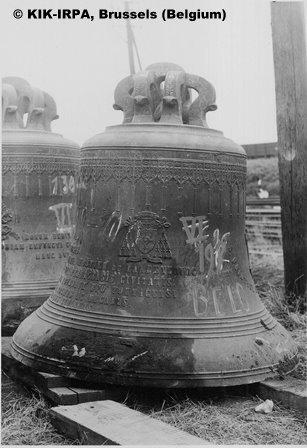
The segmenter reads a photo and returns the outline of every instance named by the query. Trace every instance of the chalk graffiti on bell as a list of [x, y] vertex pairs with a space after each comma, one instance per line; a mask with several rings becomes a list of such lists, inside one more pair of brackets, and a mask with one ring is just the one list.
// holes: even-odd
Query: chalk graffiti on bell
[[63, 176], [57, 176], [52, 179], [51, 182], [52, 195], [65, 195], [70, 193], [71, 194], [75, 193], [75, 180], [73, 176], [61, 175]]
[[209, 261], [209, 268], [207, 276], [208, 280], [215, 274], [221, 274], [225, 262], [229, 262], [230, 261], [224, 258], [227, 247], [227, 243], [230, 233], [228, 232], [220, 236], [219, 228], [214, 230], [211, 242], [208, 242], [210, 234], [206, 233], [209, 226], [206, 216], [197, 216], [195, 217], [183, 217], [179, 218], [182, 223], [184, 232], [185, 231], [187, 238], [186, 242], [193, 245], [199, 256], [199, 268], [201, 274], [205, 273], [205, 260]]
[[206, 216], [198, 216], [196, 217], [183, 217], [179, 218], [183, 225], [183, 229], [186, 233], [187, 238], [186, 243], [194, 245], [196, 251], [199, 255], [199, 262], [200, 272], [203, 273], [205, 272], [204, 256], [205, 256], [204, 247], [205, 243], [210, 235], [205, 233], [209, 226]]
[[230, 233], [228, 232], [224, 234], [220, 237], [219, 229], [215, 229], [213, 233], [213, 242], [208, 244], [205, 249], [205, 257], [209, 264], [209, 270], [207, 276], [209, 280], [214, 273], [219, 274], [222, 272], [223, 268], [225, 262], [229, 263], [229, 260], [225, 259], [224, 257], [227, 247], [227, 243]]
[[[191, 283], [188, 287], [193, 304], [195, 315], [198, 317], [206, 316], [208, 313], [213, 311], [216, 316], [220, 316], [224, 315], [224, 309], [225, 305], [221, 299], [222, 296], [227, 297], [232, 313], [236, 313], [240, 312], [244, 309], [248, 310], [248, 304], [243, 302], [240, 292], [242, 287], [238, 282], [234, 289], [229, 285], [217, 282], [217, 278], [222, 272], [225, 264], [230, 262], [225, 257], [227, 249], [227, 245], [230, 234], [228, 231], [222, 235], [217, 227], [210, 238], [209, 230], [209, 224], [206, 216], [197, 216], [195, 217], [183, 217], [179, 218], [182, 224], [187, 237], [186, 243], [194, 246], [195, 251], [199, 257], [199, 267], [200, 275], [198, 281], [190, 279]], [[208, 269], [205, 276], [205, 264], [208, 261]], [[212, 305], [213, 309], [210, 311]]]
[[67, 232], [72, 233], [74, 229], [74, 225], [72, 224], [71, 213], [72, 203], [59, 203], [49, 207], [49, 210], [53, 211], [55, 214], [57, 222], [57, 230], [60, 234], [61, 233]]
[[190, 296], [196, 317], [205, 317], [209, 315], [222, 316], [230, 313], [234, 315], [241, 312], [247, 312], [249, 309], [249, 305], [245, 297], [244, 290], [241, 284], [237, 282], [231, 285], [226, 285], [222, 284], [214, 286], [208, 286], [208, 283], [204, 284], [200, 283], [194, 284], [189, 284]]

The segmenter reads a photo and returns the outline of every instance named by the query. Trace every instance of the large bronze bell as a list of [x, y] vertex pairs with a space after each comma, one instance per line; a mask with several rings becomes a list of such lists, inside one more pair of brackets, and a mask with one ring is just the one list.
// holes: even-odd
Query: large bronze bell
[[[295, 354], [296, 349], [288, 333], [268, 312], [260, 301], [250, 273], [245, 236], [245, 195], [246, 157], [243, 149], [206, 125], [206, 112], [216, 109], [213, 85], [201, 77], [189, 74], [176, 65], [155, 64], [145, 71], [126, 78], [119, 83], [115, 91], [115, 108], [124, 111], [123, 125], [111, 126], [85, 143], [82, 150], [80, 181], [77, 200], [77, 222], [73, 246], [63, 274], [56, 289], [47, 302], [23, 322], [13, 337], [12, 351], [16, 359], [37, 369], [69, 375], [99, 383], [170, 387], [222, 386], [255, 382], [270, 376], [277, 365]], [[191, 89], [198, 91], [198, 97], [193, 101]]]
[[49, 94], [31, 86], [25, 79], [14, 77], [3, 78], [2, 101], [2, 122], [3, 126], [2, 141], [2, 331], [7, 334], [15, 330], [22, 319], [45, 301], [55, 287], [69, 252], [70, 241], [74, 223], [73, 204], [75, 196], [75, 175], [79, 162], [79, 152], [77, 144], [65, 139], [61, 135], [51, 132], [51, 121], [58, 118], [56, 104]]

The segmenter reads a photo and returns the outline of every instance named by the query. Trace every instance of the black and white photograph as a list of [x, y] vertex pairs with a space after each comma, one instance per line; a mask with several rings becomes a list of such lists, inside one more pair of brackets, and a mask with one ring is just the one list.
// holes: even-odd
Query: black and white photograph
[[73, 446], [77, 445], [170, 446], [296, 446], [307, 445], [307, 55], [306, 49], [307, 7], [306, 1], [236, 0], [0, 0], [2, 105], [1, 220], [1, 446]]

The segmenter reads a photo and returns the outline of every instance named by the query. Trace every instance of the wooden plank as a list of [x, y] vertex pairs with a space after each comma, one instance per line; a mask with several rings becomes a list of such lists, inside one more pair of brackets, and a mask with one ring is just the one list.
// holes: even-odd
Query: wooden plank
[[306, 53], [304, 8], [303, 2], [278, 2], [271, 2], [273, 49], [274, 60], [277, 122], [281, 212], [286, 292], [302, 296], [306, 294], [307, 250], [307, 177], [306, 172], [307, 160], [307, 92]]
[[47, 388], [52, 388], [57, 387], [64, 386], [69, 384], [69, 379], [62, 376], [43, 372], [38, 372], [38, 375], [40, 379], [41, 385]]
[[77, 394], [77, 402], [80, 403], [85, 403], [91, 401], [95, 401], [104, 400], [106, 396], [106, 393], [104, 389], [98, 390], [99, 389], [78, 388], [70, 385], [69, 389], [73, 391]]
[[68, 437], [81, 440], [83, 444], [90, 445], [98, 445], [106, 443], [113, 445], [201, 445], [209, 444], [206, 441], [139, 412], [131, 409], [124, 405], [110, 400], [85, 403], [73, 406], [62, 406], [51, 409], [50, 414], [52, 423], [57, 429]]
[[69, 405], [78, 404], [78, 394], [74, 391], [69, 388], [65, 387], [59, 387], [55, 388], [51, 388], [44, 391], [44, 395], [55, 404], [58, 405]]
[[89, 401], [104, 399], [106, 394], [105, 390], [98, 390], [94, 388], [90, 389], [87, 387], [84, 388], [79, 386], [77, 381], [72, 382], [70, 379], [61, 376], [43, 372], [38, 372], [14, 359], [10, 350], [11, 337], [4, 337], [1, 344], [2, 368], [7, 374], [11, 378], [24, 384], [32, 388], [36, 388], [47, 398], [54, 404], [59, 405], [68, 405], [82, 403]]

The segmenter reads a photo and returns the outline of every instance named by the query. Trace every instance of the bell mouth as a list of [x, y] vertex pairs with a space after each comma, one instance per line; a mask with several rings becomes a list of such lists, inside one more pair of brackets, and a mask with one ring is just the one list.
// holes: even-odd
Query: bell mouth
[[[223, 339], [214, 334], [189, 338], [179, 332], [172, 338], [165, 338], [162, 334], [142, 335], [130, 334], [129, 331], [111, 332], [104, 331], [103, 337], [94, 331], [68, 326], [62, 321], [57, 323], [52, 319], [40, 315], [43, 305], [38, 312], [33, 313], [19, 328], [12, 339], [12, 353], [16, 359], [27, 365], [43, 371], [72, 377], [98, 384], [107, 383], [117, 385], [171, 388], [232, 386], [257, 382], [274, 375], [284, 356], [295, 356], [296, 348], [284, 329], [278, 323], [270, 330], [263, 329], [257, 334], [244, 335], [234, 334]], [[62, 309], [63, 318], [66, 310]]]

